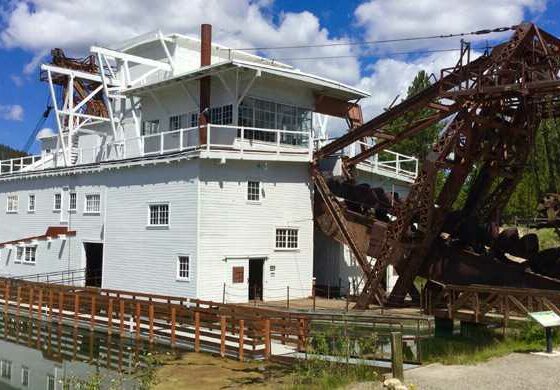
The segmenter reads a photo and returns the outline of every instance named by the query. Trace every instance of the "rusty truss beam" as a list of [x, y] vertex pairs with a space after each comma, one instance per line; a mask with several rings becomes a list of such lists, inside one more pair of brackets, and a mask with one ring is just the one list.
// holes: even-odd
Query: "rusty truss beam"
[[[518, 26], [510, 40], [494, 47], [492, 51], [471, 61], [468, 47], [461, 50], [461, 57], [454, 67], [442, 70], [439, 80], [424, 90], [361, 125], [355, 124], [346, 134], [315, 152], [312, 173], [322, 207], [316, 208], [316, 219], [324, 228], [334, 226], [339, 230], [326, 232], [348, 245], [363, 271], [365, 283], [355, 307], [362, 309], [385, 300], [381, 283], [386, 267], [392, 263], [400, 276], [387, 302], [398, 305], [412, 289], [415, 277], [419, 275], [431, 277], [443, 259], [441, 247], [454, 242], [463, 242], [464, 231], [476, 223], [491, 224], [496, 222], [520, 179], [534, 144], [535, 134], [542, 120], [560, 116], [560, 40], [533, 24], [523, 23]], [[345, 200], [331, 194], [332, 189], [318, 168], [321, 160], [366, 137], [374, 137], [379, 141], [351, 158], [343, 159], [342, 171], [351, 173], [356, 164], [443, 121], [445, 125], [438, 140], [422, 163], [421, 170], [406, 199], [393, 205], [384, 219], [377, 207], [366, 207], [367, 202], [356, 202], [355, 198]], [[473, 179], [466, 201], [460, 209], [453, 209], [460, 191], [469, 176]], [[362, 224], [367, 227], [367, 243], [358, 242], [366, 236], [354, 236], [350, 227]], [[413, 118], [398, 131], [389, 133], [388, 129], [398, 118]], [[436, 190], [437, 177], [444, 178], [443, 186]], [[352, 188], [354, 181], [349, 176], [345, 188]], [[471, 257], [464, 255], [465, 262], [472, 261]], [[371, 265], [368, 256], [376, 259]], [[349, 208], [352, 203], [362, 206]], [[325, 107], [332, 102], [322, 102]], [[416, 113], [424, 113], [420, 119]], [[537, 283], [532, 279], [526, 283]]]

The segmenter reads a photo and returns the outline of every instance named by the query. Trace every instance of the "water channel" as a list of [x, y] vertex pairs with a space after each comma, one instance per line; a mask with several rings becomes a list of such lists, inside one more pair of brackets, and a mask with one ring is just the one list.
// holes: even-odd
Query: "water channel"
[[61, 390], [72, 389], [85, 381], [100, 381], [101, 388], [111, 388], [113, 384], [118, 384], [117, 388], [130, 389], [137, 389], [141, 387], [143, 375], [149, 368], [153, 368], [152, 353], [178, 353], [168, 347], [126, 337], [122, 337], [118, 334], [87, 330], [45, 321], [31, 320], [23, 316], [5, 315], [0, 317], [0, 389], [22, 389]]

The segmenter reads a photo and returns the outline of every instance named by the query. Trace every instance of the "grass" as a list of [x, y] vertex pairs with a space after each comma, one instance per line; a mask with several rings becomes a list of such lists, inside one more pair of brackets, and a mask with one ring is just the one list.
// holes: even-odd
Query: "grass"
[[538, 237], [539, 241], [539, 249], [542, 250], [558, 247], [560, 247], [560, 238], [553, 228], [537, 229], [530, 229], [519, 227], [520, 235], [523, 235], [531, 233], [535, 233]]
[[[510, 329], [504, 338], [501, 330], [481, 328], [471, 337], [456, 335], [445, 337], [437, 337], [423, 340], [422, 345], [423, 363], [441, 363], [446, 365], [457, 364], [474, 364], [486, 361], [490, 359], [507, 355], [516, 352], [526, 353], [533, 351], [542, 351], [545, 346], [544, 329], [532, 322], [517, 328]], [[555, 333], [555, 342], [560, 341], [560, 337]]]

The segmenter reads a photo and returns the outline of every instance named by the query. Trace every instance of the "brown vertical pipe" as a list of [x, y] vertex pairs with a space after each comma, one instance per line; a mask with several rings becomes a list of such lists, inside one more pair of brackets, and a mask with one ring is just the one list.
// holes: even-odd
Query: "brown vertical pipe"
[[[200, 111], [199, 120], [199, 144], [203, 145], [207, 143], [207, 128], [206, 126], [209, 122], [209, 117], [208, 112], [210, 105], [210, 99], [211, 81], [210, 76], [200, 78], [199, 85], [199, 107]], [[211, 65], [212, 33], [212, 26], [209, 24], [201, 24], [201, 67], [207, 66]]]

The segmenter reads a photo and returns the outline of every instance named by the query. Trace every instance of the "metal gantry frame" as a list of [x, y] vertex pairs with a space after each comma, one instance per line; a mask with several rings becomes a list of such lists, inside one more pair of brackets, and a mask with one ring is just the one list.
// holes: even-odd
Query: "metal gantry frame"
[[[116, 103], [120, 100], [120, 110], [126, 107], [131, 110], [138, 138], [141, 132], [139, 117], [137, 110], [137, 102], [133, 97], [122, 95], [124, 90], [142, 85], [159, 72], [163, 73], [161, 77], [168, 77], [173, 74], [175, 69], [172, 56], [167, 44], [170, 40], [158, 31], [158, 37], [166, 55], [168, 62], [156, 60], [96, 46], [90, 48], [91, 56], [85, 61], [65, 57], [63, 52], [57, 48], [53, 52], [53, 64], [42, 64], [41, 69], [48, 84], [58, 130], [56, 156], [62, 156], [64, 166], [71, 166], [77, 163], [77, 132], [94, 133], [107, 136], [107, 133], [100, 132], [91, 127], [103, 123], [109, 123], [114, 143], [124, 142], [124, 130], [121, 124], [122, 117], [115, 114]], [[62, 93], [60, 97], [57, 95], [56, 86], [60, 86]], [[138, 73], [137, 67], [131, 72], [133, 65], [143, 66]], [[124, 147], [118, 152], [124, 154]]]
[[[451, 238], [456, 237], [460, 226], [473, 218], [482, 222], [496, 221], [520, 179], [534, 142], [535, 134], [542, 119], [560, 116], [560, 40], [532, 24], [524, 23], [517, 26], [511, 39], [471, 62], [469, 45], [463, 43], [459, 60], [454, 67], [442, 70], [439, 80], [421, 92], [405, 100], [321, 148], [315, 153], [313, 174], [318, 194], [317, 201], [325, 204], [320, 215], [315, 215], [316, 220], [340, 241], [348, 245], [363, 270], [365, 285], [355, 307], [363, 309], [374, 303], [387, 304], [382, 288], [382, 281], [387, 265], [394, 265], [400, 275], [387, 302], [394, 304], [402, 303], [406, 295], [417, 293], [412, 283], [420, 270], [441, 257], [435, 246], [440, 239], [460, 190], [469, 175], [475, 176], [466, 203], [452, 227], [445, 227]], [[445, 119], [449, 121], [438, 141], [423, 162], [419, 173], [406, 199], [389, 209], [390, 218], [383, 221], [367, 211], [358, 218], [354, 209], [339, 194], [333, 196], [320, 169], [320, 161], [367, 137], [374, 137], [378, 141], [369, 147], [366, 143], [359, 154], [342, 160], [349, 190], [354, 184], [354, 172], [357, 164], [396, 144], [414, 136]], [[368, 245], [354, 241], [352, 231], [361, 223], [373, 232]], [[386, 131], [396, 118], [413, 117], [396, 133]], [[446, 179], [441, 190], [436, 192], [436, 179], [442, 172]], [[375, 262], [364, 264], [365, 256], [375, 257]]]

